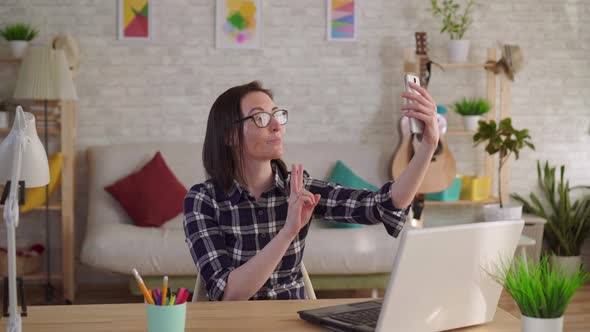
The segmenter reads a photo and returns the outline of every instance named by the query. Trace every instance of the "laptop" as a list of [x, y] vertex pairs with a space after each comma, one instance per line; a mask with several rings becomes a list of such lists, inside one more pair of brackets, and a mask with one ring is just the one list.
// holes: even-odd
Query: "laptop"
[[497, 264], [511, 263], [524, 225], [524, 220], [508, 221], [482, 222], [468, 224], [428, 228], [403, 230], [386, 293], [383, 299], [300, 311], [298, 313], [302, 319], [335, 331], [377, 331], [400, 332], [440, 331], [481, 324], [492, 321], [500, 298], [502, 287], [491, 278], [487, 272], [492, 272]]

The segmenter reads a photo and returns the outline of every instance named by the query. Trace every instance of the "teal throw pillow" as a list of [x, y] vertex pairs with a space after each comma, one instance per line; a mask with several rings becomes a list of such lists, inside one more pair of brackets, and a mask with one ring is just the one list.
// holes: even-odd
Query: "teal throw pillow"
[[[343, 186], [354, 188], [363, 189], [368, 189], [374, 191], [378, 190], [379, 188], [372, 185], [361, 178], [353, 172], [350, 168], [345, 165], [342, 161], [338, 160], [331, 173], [327, 181], [330, 182], [339, 184]], [[328, 220], [322, 220], [325, 226], [335, 228], [358, 228], [364, 226], [361, 224], [339, 222]]]

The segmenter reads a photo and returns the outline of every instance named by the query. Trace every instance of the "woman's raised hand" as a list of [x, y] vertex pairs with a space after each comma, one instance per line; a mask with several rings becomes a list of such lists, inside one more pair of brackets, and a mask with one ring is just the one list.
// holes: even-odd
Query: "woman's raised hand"
[[423, 121], [425, 125], [423, 135], [423, 141], [429, 144], [434, 150], [438, 144], [439, 138], [440, 137], [437, 114], [437, 108], [436, 103], [427, 90], [414, 83], [410, 82], [410, 87], [419, 93], [418, 94], [407, 92], [402, 92], [402, 97], [412, 100], [413, 102], [402, 106], [402, 110], [406, 110], [405, 116]]
[[313, 194], [303, 188], [303, 167], [300, 163], [297, 168], [294, 164], [292, 166], [290, 182], [290, 193], [288, 201], [288, 210], [286, 222], [284, 229], [291, 238], [294, 238], [299, 232], [310, 220], [314, 209], [320, 201], [321, 196], [318, 194]]

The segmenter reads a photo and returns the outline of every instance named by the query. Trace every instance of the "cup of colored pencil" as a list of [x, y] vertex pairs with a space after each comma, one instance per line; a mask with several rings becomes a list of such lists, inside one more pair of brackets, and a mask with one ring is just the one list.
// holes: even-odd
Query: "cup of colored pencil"
[[169, 286], [167, 276], [164, 277], [162, 287], [151, 290], [147, 288], [137, 270], [133, 268], [133, 273], [144, 296], [147, 309], [148, 329], [149, 332], [184, 332], [185, 328], [186, 314], [186, 303], [190, 295], [190, 291], [185, 288], [179, 288], [177, 292], [172, 292]]

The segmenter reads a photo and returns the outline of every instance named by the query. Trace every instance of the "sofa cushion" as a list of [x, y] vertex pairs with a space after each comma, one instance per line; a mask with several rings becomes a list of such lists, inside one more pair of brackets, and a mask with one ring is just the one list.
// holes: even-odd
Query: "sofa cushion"
[[[338, 160], [331, 173], [327, 181], [348, 187], [362, 189], [369, 189], [375, 191], [379, 189], [379, 188], [372, 185], [367, 182], [354, 173], [350, 168], [345, 165], [342, 161]], [[363, 225], [354, 223], [339, 222], [328, 220], [321, 220], [327, 227], [342, 228], [358, 228], [363, 227]]]
[[148, 227], [158, 227], [181, 213], [183, 209], [182, 202], [188, 190], [179, 182], [167, 165], [159, 150], [150, 161], [138, 171], [131, 174], [119, 180], [113, 184], [104, 188], [117, 199], [137, 226]]
[[[92, 234], [85, 239], [81, 259], [84, 264], [103, 270], [129, 275], [134, 266], [144, 275], [161, 276], [196, 275], [197, 270], [187, 247], [181, 219], [175, 218], [160, 228], [148, 228], [125, 224], [111, 224], [95, 225], [92, 229]], [[306, 239], [303, 261], [310, 275], [367, 274], [390, 273], [400, 239], [389, 236], [383, 225], [369, 225], [359, 229], [343, 229], [327, 228], [313, 220]]]
[[90, 236], [86, 236], [81, 257], [81, 261], [85, 264], [101, 270], [130, 275], [133, 268], [137, 268], [142, 276], [185, 275], [196, 275], [197, 270], [186, 244], [181, 220], [175, 218], [161, 227], [140, 227], [130, 224], [102, 224], [93, 226]]
[[330, 176], [327, 181], [339, 184], [343, 186], [362, 189], [367, 189], [375, 191], [379, 189], [379, 188], [367, 182], [352, 171], [349, 167], [345, 165], [342, 161], [338, 160], [332, 171]]

